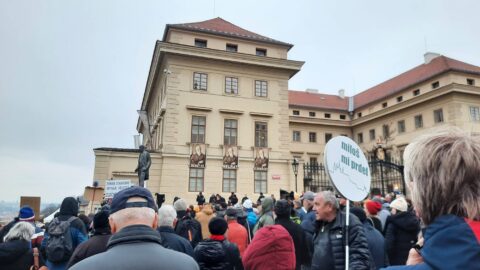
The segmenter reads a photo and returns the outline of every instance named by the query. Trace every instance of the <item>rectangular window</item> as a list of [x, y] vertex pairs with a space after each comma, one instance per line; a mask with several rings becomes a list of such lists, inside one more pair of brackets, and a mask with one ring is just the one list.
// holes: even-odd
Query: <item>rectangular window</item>
[[191, 138], [191, 143], [205, 143], [205, 135], [206, 121], [206, 117], [204, 116], [192, 116]]
[[315, 117], [316, 115], [316, 113], [314, 112], [309, 112], [309, 116], [311, 117]]
[[301, 140], [301, 132], [299, 131], [293, 131], [293, 141], [296, 142], [300, 142]]
[[300, 111], [298, 110], [293, 110], [293, 115], [295, 116], [299, 116], [300, 115]]
[[189, 192], [203, 192], [204, 174], [204, 169], [202, 168], [190, 168], [189, 179]]
[[415, 127], [415, 128], [419, 129], [417, 128], [422, 128], [423, 126], [423, 119], [422, 115], [418, 115], [414, 117]]
[[434, 89], [435, 89], [439, 87], [439, 81], [437, 81], [431, 84], [433, 90]]
[[255, 96], [262, 97], [267, 97], [267, 93], [268, 89], [267, 88], [267, 81], [255, 80]]
[[236, 181], [237, 171], [232, 169], [224, 169], [223, 172], [223, 192], [236, 192]]
[[314, 143], [316, 142], [316, 133], [314, 132], [309, 132], [309, 142]]
[[324, 116], [326, 118], [331, 118], [331, 114], [329, 113], [325, 113]]
[[376, 138], [375, 129], [370, 129], [369, 132], [369, 137], [370, 141], [374, 141]]
[[193, 89], [198, 90], [207, 90], [207, 78], [208, 78], [207, 74], [194, 72], [194, 80]]
[[438, 110], [434, 110], [434, 122], [436, 123], [440, 123], [444, 122], [443, 113], [443, 109], [436, 109]]
[[363, 133], [358, 133], [357, 136], [358, 143], [363, 143]]
[[406, 130], [405, 125], [405, 121], [403, 120], [401, 120], [397, 122], [398, 133], [401, 134], [399, 133], [404, 133]]
[[480, 108], [478, 107], [470, 106], [470, 110], [471, 120], [474, 121], [480, 121]]
[[386, 124], [382, 126], [383, 136], [384, 140], [385, 139], [389, 138], [389, 126]]
[[225, 93], [230, 94], [238, 94], [238, 78], [232, 77], [226, 77], [225, 80]]
[[326, 133], [325, 136], [325, 143], [328, 143], [329, 140], [333, 138], [331, 137], [333, 137], [331, 133]]
[[267, 51], [266, 49], [256, 48], [256, 55], [259, 56], [265, 56], [267, 55]]
[[266, 193], [267, 193], [267, 172], [265, 171], [254, 171], [254, 192], [257, 193], [261, 193], [259, 192]]
[[267, 123], [263, 122], [255, 122], [255, 147], [268, 147], [268, 143], [267, 138], [268, 138], [267, 127]]
[[360, 112], [358, 113], [357, 114], [358, 117], [362, 117], [362, 113]]
[[403, 100], [403, 96], [399, 96], [398, 98], [397, 96], [397, 102], [402, 102]]
[[224, 122], [224, 145], [236, 145], [237, 143], [237, 120], [231, 119], [225, 119]]
[[310, 157], [310, 165], [314, 165], [318, 164], [318, 159], [315, 157]]
[[475, 85], [475, 81], [476, 80], [472, 79], [467, 78], [466, 80], [468, 85], [474, 86]]
[[345, 120], [346, 119], [346, 115], [340, 115], [340, 119], [343, 120]]
[[227, 42], [226, 47], [226, 51], [231, 52], [237, 52], [238, 50], [238, 45], [234, 44], [228, 44]]
[[383, 103], [382, 104], [382, 108], [385, 108], [389, 105], [387, 104], [389, 103], [385, 102]]
[[418, 96], [420, 93], [420, 89], [417, 89], [413, 91], [413, 96]]
[[207, 40], [197, 39], [195, 39], [195, 45], [196, 47], [205, 48], [207, 47]]

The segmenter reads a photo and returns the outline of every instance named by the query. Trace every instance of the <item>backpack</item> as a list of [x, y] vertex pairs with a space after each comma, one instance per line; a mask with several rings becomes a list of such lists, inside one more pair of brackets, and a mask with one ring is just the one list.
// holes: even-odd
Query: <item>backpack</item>
[[47, 230], [48, 234], [48, 239], [46, 245], [46, 249], [47, 259], [51, 262], [56, 263], [66, 261], [70, 258], [74, 250], [73, 243], [70, 226], [72, 221], [77, 218], [72, 216], [66, 221], [61, 221], [57, 218], [54, 218], [52, 222], [49, 225]]
[[201, 231], [201, 227], [198, 222], [187, 215], [181, 219], [181, 225], [179, 228], [178, 234], [183, 237], [187, 239], [192, 245], [193, 249], [202, 239]]

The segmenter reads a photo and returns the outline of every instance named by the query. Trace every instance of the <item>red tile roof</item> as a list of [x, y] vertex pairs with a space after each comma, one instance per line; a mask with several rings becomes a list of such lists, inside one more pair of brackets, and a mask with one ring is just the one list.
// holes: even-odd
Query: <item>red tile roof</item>
[[443, 56], [435, 57], [429, 64], [422, 64], [410, 70], [358, 94], [354, 96], [354, 107], [357, 109], [400, 92], [419, 83], [423, 82], [448, 71], [454, 71], [478, 74], [480, 75], [480, 67], [469, 64]]
[[337, 110], [343, 110], [348, 111], [348, 97], [343, 98], [343, 99], [336, 95], [332, 95], [316, 93], [312, 93], [301, 91], [295, 91], [289, 90], [289, 105], [297, 106], [302, 107], [319, 108]]
[[294, 46], [291, 44], [275, 40], [271, 38], [260, 35], [237, 26], [219, 17], [201, 22], [190, 23], [176, 24], [167, 24], [164, 34], [163, 41], [166, 41], [166, 37], [170, 28], [182, 29], [190, 31], [201, 32], [218, 35], [221, 35], [230, 37], [250, 40], [257, 41], [279, 45], [286, 46], [290, 49]]

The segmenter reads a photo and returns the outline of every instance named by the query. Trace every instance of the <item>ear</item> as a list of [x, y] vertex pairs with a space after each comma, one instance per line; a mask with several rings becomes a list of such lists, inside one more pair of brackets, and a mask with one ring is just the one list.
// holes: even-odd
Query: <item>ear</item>
[[155, 214], [152, 226], [153, 229], [157, 229], [158, 225], [158, 215], [156, 212]]
[[111, 230], [112, 234], [116, 233], [117, 231], [117, 226], [116, 226], [114, 221], [112, 217], [110, 215], [109, 219], [109, 223]]

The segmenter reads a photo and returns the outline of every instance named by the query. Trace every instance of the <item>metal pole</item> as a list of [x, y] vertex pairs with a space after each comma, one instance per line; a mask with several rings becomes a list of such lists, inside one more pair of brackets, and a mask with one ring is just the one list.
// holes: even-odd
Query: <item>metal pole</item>
[[298, 187], [297, 182], [297, 174], [295, 174], [295, 192], [298, 192], [298, 188], [296, 187]]
[[94, 187], [93, 196], [91, 203], [90, 209], [90, 213], [92, 213], [92, 210], [95, 199], [95, 195], [96, 187]]
[[386, 194], [384, 184], [384, 179], [385, 181], [384, 177], [383, 168], [383, 161], [379, 160], [380, 168], [381, 178], [382, 194], [384, 197]]
[[349, 268], [349, 223], [350, 205], [350, 201], [348, 200], [346, 200], [346, 214], [345, 239], [345, 269], [348, 270]]

